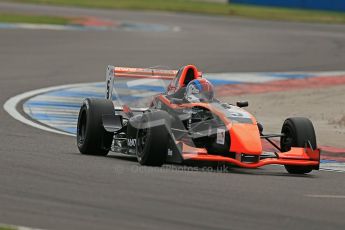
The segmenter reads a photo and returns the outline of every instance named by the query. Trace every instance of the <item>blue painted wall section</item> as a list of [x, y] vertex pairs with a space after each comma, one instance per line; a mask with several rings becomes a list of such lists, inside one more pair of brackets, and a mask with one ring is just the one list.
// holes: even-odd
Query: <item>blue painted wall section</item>
[[256, 5], [266, 6], [287, 7], [293, 8], [310, 9], [318, 10], [339, 11], [344, 11], [345, 13], [345, 0], [229, 0], [229, 3], [251, 4]]

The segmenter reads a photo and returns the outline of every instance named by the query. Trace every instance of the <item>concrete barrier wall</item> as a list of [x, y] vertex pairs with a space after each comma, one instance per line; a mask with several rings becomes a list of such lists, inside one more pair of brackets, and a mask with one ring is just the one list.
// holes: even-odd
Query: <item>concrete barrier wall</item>
[[320, 10], [341, 11], [345, 11], [345, 0], [228, 0], [229, 3], [253, 4], [258, 5], [268, 6], [287, 7], [294, 8], [311, 9]]

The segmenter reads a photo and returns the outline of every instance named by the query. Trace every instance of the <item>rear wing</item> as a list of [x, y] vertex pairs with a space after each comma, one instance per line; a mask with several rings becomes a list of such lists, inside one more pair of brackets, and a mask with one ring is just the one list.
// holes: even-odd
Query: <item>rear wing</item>
[[110, 65], [107, 67], [106, 74], [106, 85], [105, 98], [110, 100], [112, 99], [112, 95], [115, 76], [117, 78], [149, 78], [153, 79], [172, 80], [174, 79], [178, 72], [177, 70], [165, 70], [161, 69], [139, 68], [116, 67], [115, 67]]
[[117, 67], [112, 67], [113, 69], [114, 76], [120, 77], [139, 78], [152, 78], [168, 80], [173, 80], [176, 75], [178, 71], [176, 70], [167, 70], [159, 69], [141, 68], [137, 68]]

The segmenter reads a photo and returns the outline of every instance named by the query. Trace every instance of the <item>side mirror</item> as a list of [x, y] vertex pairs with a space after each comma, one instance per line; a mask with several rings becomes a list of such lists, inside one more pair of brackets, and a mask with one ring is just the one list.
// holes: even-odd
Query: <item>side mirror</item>
[[263, 128], [262, 124], [258, 122], [257, 125], [260, 133], [262, 136], [263, 130]]
[[248, 107], [249, 105], [248, 101], [240, 101], [236, 102], [236, 105], [241, 108], [244, 107]]

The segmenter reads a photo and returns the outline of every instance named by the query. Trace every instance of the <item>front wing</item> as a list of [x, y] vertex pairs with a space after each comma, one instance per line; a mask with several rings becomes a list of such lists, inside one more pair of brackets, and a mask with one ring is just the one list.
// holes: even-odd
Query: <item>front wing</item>
[[182, 154], [183, 161], [196, 161], [217, 162], [221, 162], [233, 164], [240, 167], [247, 168], [256, 168], [271, 164], [282, 165], [306, 166], [310, 166], [314, 169], [319, 169], [320, 159], [320, 149], [313, 150], [309, 148], [297, 148], [293, 147], [290, 151], [286, 152], [276, 153], [278, 152], [272, 153], [268, 156], [264, 154], [258, 156], [258, 160], [255, 162], [248, 162], [242, 161], [243, 157], [239, 157], [246, 154], [236, 154], [236, 159], [228, 157], [212, 154], [207, 153], [206, 149], [191, 147], [185, 144], [182, 144]]

